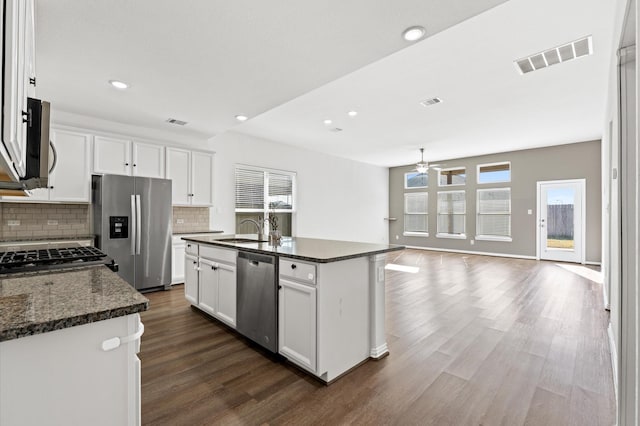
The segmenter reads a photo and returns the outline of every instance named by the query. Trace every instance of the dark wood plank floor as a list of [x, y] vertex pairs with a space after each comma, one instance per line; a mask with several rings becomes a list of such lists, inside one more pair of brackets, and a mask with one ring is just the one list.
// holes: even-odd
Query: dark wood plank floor
[[614, 425], [615, 407], [607, 333], [607, 313], [603, 308], [601, 286], [558, 263], [410, 250], [389, 254], [387, 262], [420, 267], [419, 274], [387, 271], [387, 337], [391, 355], [381, 360], [368, 362], [327, 387], [274, 356], [270, 356], [224, 326], [191, 308], [184, 300], [182, 285], [166, 292], [150, 293], [151, 309], [141, 315], [147, 329], [142, 339], [142, 423], [152, 425], [244, 424], [297, 424], [502, 425]]

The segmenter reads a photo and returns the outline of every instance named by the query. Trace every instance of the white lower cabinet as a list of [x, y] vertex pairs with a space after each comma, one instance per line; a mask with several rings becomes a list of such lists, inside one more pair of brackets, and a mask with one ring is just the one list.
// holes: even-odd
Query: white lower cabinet
[[315, 373], [317, 365], [316, 306], [316, 286], [307, 285], [280, 278], [279, 283], [279, 352], [293, 362]]
[[185, 278], [184, 271], [185, 273], [185, 241], [175, 242], [172, 245], [172, 276], [171, 285], [176, 284], [183, 283]]
[[141, 325], [139, 313], [123, 316], [6, 341], [0, 343], [0, 425], [90, 425], [101, 426], [124, 425], [133, 426], [141, 424], [140, 385], [140, 361], [138, 357], [140, 339], [131, 340], [112, 350], [102, 350], [103, 342], [118, 337], [130, 336], [140, 331]]
[[185, 297], [193, 305], [232, 327], [236, 328], [236, 295], [237, 291], [236, 270], [236, 261], [237, 251], [206, 246], [201, 246], [199, 258], [189, 254], [185, 254]]
[[184, 271], [184, 284], [185, 298], [193, 305], [198, 305], [199, 301], [198, 276], [198, 259], [196, 256], [185, 254], [184, 259], [184, 263], [185, 267]]
[[329, 383], [370, 356], [370, 312], [369, 261], [367, 256], [343, 261], [324, 263], [312, 263], [284, 258], [279, 259], [279, 353], [293, 363]]

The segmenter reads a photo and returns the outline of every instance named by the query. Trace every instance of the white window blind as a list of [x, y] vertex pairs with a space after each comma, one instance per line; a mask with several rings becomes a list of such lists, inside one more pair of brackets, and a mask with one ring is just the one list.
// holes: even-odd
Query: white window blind
[[236, 167], [235, 173], [236, 195], [236, 210], [264, 210], [265, 171]]
[[497, 189], [479, 189], [477, 192], [477, 232], [478, 236], [498, 237], [507, 238], [511, 238], [511, 193], [510, 188], [501, 188]]
[[269, 210], [292, 210], [293, 206], [293, 176], [289, 174], [282, 174], [270, 172], [267, 172], [268, 186], [268, 194]]
[[438, 214], [437, 227], [437, 234], [445, 235], [452, 235], [463, 236], [465, 232], [465, 224], [466, 208], [465, 191], [448, 191], [444, 192], [438, 192], [438, 201], [437, 210]]
[[408, 193], [404, 195], [405, 200], [404, 207], [404, 231], [405, 235], [418, 234], [428, 234], [428, 195], [425, 191], [424, 193]]

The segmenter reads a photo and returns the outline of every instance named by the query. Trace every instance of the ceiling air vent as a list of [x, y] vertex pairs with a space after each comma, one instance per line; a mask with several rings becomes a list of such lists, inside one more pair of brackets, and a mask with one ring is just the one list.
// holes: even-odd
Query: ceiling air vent
[[332, 132], [340, 132], [344, 130], [341, 128], [336, 127], [328, 129]]
[[182, 126], [186, 125], [187, 123], [188, 122], [172, 118], [169, 118], [165, 121], [168, 123], [177, 125]]
[[524, 74], [560, 63], [575, 59], [583, 56], [587, 56], [593, 54], [592, 41], [592, 37], [588, 36], [545, 51], [536, 53], [527, 57], [516, 60], [514, 63], [521, 74]]
[[438, 98], [439, 97], [435, 97], [433, 98], [427, 99], [420, 102], [421, 105], [426, 107], [429, 106], [437, 104], [442, 102], [442, 99]]

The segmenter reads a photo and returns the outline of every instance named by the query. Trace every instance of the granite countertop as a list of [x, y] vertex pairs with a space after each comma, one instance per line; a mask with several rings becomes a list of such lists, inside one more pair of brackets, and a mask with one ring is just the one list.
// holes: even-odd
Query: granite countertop
[[196, 237], [186, 237], [182, 239], [197, 243], [237, 249], [241, 251], [272, 255], [320, 263], [326, 263], [385, 253], [398, 250], [402, 250], [406, 247], [398, 245], [379, 244], [333, 240], [302, 238], [283, 238], [280, 246], [272, 246], [265, 242], [237, 243], [223, 242], [218, 240], [225, 238], [246, 238], [257, 239], [257, 235], [223, 235]]
[[171, 234], [175, 236], [184, 235], [189, 235], [210, 234], [221, 234], [225, 231], [219, 230], [210, 230], [206, 231], [200, 231], [180, 232], [174, 232]]
[[27, 273], [1, 276], [0, 281], [0, 342], [61, 329], [141, 312], [148, 309], [149, 301], [115, 273], [103, 265], [44, 273]]

